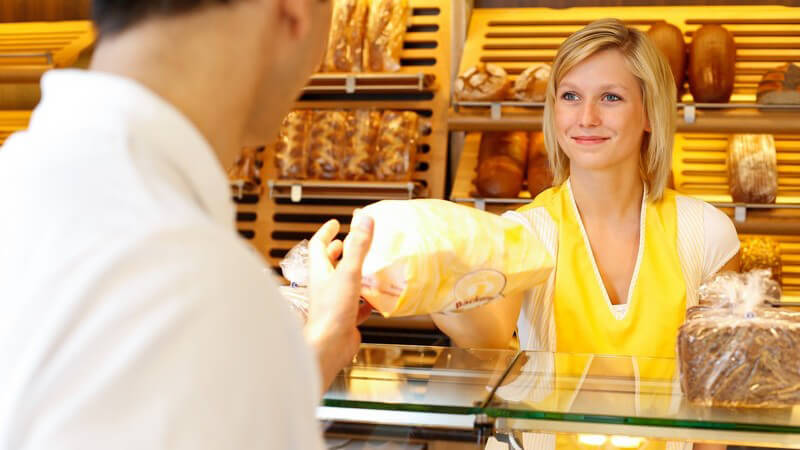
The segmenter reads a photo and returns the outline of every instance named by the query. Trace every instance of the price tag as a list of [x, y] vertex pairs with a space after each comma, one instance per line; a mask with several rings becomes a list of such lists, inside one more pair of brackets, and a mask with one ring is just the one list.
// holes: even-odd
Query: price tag
[[292, 202], [297, 203], [301, 201], [302, 199], [302, 185], [298, 184], [295, 184], [291, 186], [291, 190], [290, 197]]
[[734, 220], [737, 222], [741, 223], [746, 221], [747, 208], [743, 205], [738, 205], [734, 207]]
[[684, 119], [685, 123], [690, 124], [691, 124], [695, 123], [696, 119], [696, 107], [693, 105], [685, 105], [683, 110], [684, 114]]
[[502, 108], [500, 103], [491, 103], [490, 110], [490, 115], [492, 120], [500, 120], [502, 116]]
[[355, 76], [351, 75], [348, 75], [345, 80], [345, 89], [346, 93], [351, 94], [355, 93], [356, 89], [356, 80]]
[[480, 210], [485, 211], [486, 209], [486, 203], [485, 199], [475, 199], [475, 207]]

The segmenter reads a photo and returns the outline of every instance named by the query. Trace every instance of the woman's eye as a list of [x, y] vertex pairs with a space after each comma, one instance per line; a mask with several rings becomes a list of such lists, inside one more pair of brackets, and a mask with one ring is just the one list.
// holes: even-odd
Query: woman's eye
[[622, 98], [614, 94], [610, 94], [610, 93], [604, 95], [604, 100], [612, 102], [622, 101]]
[[573, 92], [566, 92], [561, 95], [561, 99], [568, 101], [574, 101], [578, 100], [578, 95]]

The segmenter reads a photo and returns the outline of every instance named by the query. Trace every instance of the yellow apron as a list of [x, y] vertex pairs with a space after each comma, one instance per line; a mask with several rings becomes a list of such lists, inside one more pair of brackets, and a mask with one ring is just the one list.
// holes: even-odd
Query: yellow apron
[[[678, 329], [685, 319], [686, 289], [677, 243], [677, 209], [674, 191], [667, 190], [659, 202], [645, 202], [642, 254], [638, 272], [631, 281], [628, 310], [620, 320], [612, 312], [587, 245], [568, 182], [542, 193], [519, 211], [544, 206], [558, 227], [558, 249], [553, 300], [557, 353], [567, 353], [674, 358]], [[583, 358], [557, 358], [555, 366], [557, 377], [555, 395], [537, 405], [546, 408], [556, 402], [559, 410], [579, 408], [574, 402], [579, 398], [583, 375], [597, 371], [597, 364]], [[674, 376], [675, 366], [672, 360], [652, 360], [632, 358], [630, 364], [601, 368], [603, 375], [629, 377], [639, 380], [670, 380]], [[637, 411], [667, 408], [668, 391], [654, 395], [636, 395]], [[557, 448], [586, 448], [577, 441], [577, 435], [558, 435]], [[664, 442], [647, 442], [642, 448], [664, 448]]]

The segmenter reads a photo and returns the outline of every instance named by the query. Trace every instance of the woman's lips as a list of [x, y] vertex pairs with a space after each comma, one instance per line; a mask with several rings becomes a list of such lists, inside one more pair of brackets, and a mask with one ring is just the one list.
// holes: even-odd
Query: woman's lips
[[602, 143], [610, 139], [606, 137], [590, 136], [576, 136], [571, 138], [577, 143], [584, 145], [593, 145]]

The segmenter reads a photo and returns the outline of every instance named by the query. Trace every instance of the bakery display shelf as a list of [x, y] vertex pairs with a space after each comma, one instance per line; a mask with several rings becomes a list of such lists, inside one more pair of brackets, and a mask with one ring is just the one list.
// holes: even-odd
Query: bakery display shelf
[[316, 74], [311, 77], [307, 86], [303, 89], [303, 93], [327, 93], [344, 94], [367, 93], [382, 93], [386, 92], [397, 93], [415, 93], [435, 90], [436, 76], [431, 74], [421, 72], [416, 74], [408, 73], [395, 74], [391, 73], [326, 73]]
[[[800, 133], [800, 105], [757, 105], [750, 103], [700, 104], [682, 103], [678, 105], [677, 120], [677, 132], [782, 133]], [[537, 131], [542, 129], [543, 103], [506, 101], [502, 102], [462, 102], [458, 101], [453, 103], [448, 122], [449, 129], [453, 131], [511, 131], [520, 130]]]
[[[595, 19], [612, 16], [621, 19], [633, 27], [645, 31], [655, 22], [664, 20], [678, 27], [687, 37], [687, 45], [691, 42], [691, 33], [705, 23], [719, 23], [732, 31], [737, 47], [737, 57], [733, 93], [729, 103], [719, 104], [694, 103], [686, 85], [682, 86], [681, 106], [678, 112], [678, 130], [684, 132], [746, 132], [777, 133], [800, 132], [800, 122], [796, 118], [799, 112], [796, 105], [778, 106], [756, 105], [756, 88], [763, 74], [782, 63], [797, 60], [800, 43], [795, 35], [800, 19], [800, 8], [771, 5], [723, 6], [680, 6], [614, 7], [574, 7], [567, 10], [544, 8], [480, 8], [473, 12], [458, 73], [463, 73], [480, 62], [491, 63], [504, 68], [512, 82], [528, 67], [552, 62], [560, 43], [571, 34]], [[505, 102], [453, 102], [448, 123], [452, 131], [541, 130], [541, 103]], [[567, 13], [571, 20], [562, 19]]]
[[270, 198], [291, 199], [295, 204], [300, 202], [304, 199], [346, 199], [385, 200], [391, 199], [400, 200], [426, 196], [426, 188], [419, 183], [409, 182], [391, 182], [339, 181], [303, 180], [268, 180], [268, 191]]
[[96, 35], [95, 31], [90, 21], [67, 21], [63, 22], [33, 22], [0, 24], [0, 83], [36, 83], [46, 71], [56, 68], [68, 67], [75, 63], [81, 52], [93, 45]]
[[[237, 224], [242, 233], [275, 269], [286, 252], [303, 239], [308, 238], [327, 220], [336, 217], [342, 224], [342, 233], [346, 233], [354, 210], [380, 199], [420, 197], [444, 198], [448, 156], [447, 112], [450, 101], [452, 18], [452, 3], [445, 0], [409, 0], [411, 14], [400, 59], [400, 70], [394, 73], [373, 73], [351, 74], [321, 73], [312, 77], [303, 97], [294, 104], [297, 109], [348, 109], [408, 110], [417, 112], [423, 125], [417, 147], [416, 162], [408, 182], [336, 182], [308, 181], [298, 182], [279, 180], [271, 148], [264, 152], [261, 176], [263, 180], [263, 194], [246, 196], [237, 203], [239, 218]], [[347, 94], [348, 86], [356, 88], [352, 94]], [[299, 202], [292, 202], [292, 190]]]
[[[520, 441], [521, 433], [530, 432], [560, 435], [558, 439], [588, 442], [589, 436], [626, 448], [648, 448], [655, 441], [675, 441], [800, 448], [800, 418], [796, 407], [779, 409], [719, 408], [695, 405], [687, 400], [673, 375], [678, 368], [677, 359], [557, 353], [531, 351], [485, 350], [436, 347], [364, 344], [351, 364], [337, 376], [318, 410], [320, 419], [358, 424], [429, 428], [440, 431], [430, 440], [458, 440], [469, 428], [480, 432], [481, 445], [490, 435]], [[353, 434], [368, 438], [381, 433], [376, 427], [351, 428]], [[525, 448], [541, 448], [534, 444]]]

